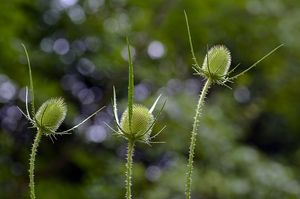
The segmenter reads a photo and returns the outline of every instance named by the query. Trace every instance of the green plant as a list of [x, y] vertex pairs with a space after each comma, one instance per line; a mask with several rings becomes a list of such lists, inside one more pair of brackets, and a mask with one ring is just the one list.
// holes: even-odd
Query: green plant
[[202, 111], [204, 106], [205, 98], [210, 87], [214, 84], [218, 84], [230, 88], [226, 83], [233, 83], [233, 80], [244, 74], [270, 55], [283, 45], [279, 45], [256, 62], [245, 70], [238, 74], [233, 76], [230, 76], [235, 70], [238, 66], [234, 67], [230, 72], [229, 68], [231, 64], [231, 58], [230, 51], [226, 47], [222, 45], [218, 45], [214, 46], [208, 50], [204, 60], [202, 66], [199, 65], [194, 52], [192, 40], [189, 25], [188, 18], [186, 12], [184, 12], [185, 16], [186, 23], [189, 41], [193, 62], [193, 70], [195, 71], [195, 75], [198, 75], [202, 77], [206, 80], [201, 92], [198, 102], [194, 119], [193, 128], [191, 134], [190, 144], [189, 149], [189, 155], [187, 169], [185, 189], [185, 193], [186, 199], [190, 199], [191, 197], [192, 176], [193, 168], [194, 153], [196, 145], [196, 137], [199, 126]]
[[148, 144], [157, 143], [162, 143], [160, 142], [153, 142], [152, 139], [159, 135], [163, 131], [165, 127], [162, 128], [159, 132], [152, 136], [151, 137], [152, 129], [161, 113], [165, 105], [166, 100], [155, 118], [153, 115], [153, 112], [161, 96], [158, 96], [151, 108], [149, 109], [142, 105], [134, 104], [133, 100], [134, 92], [134, 80], [133, 63], [132, 65], [130, 46], [128, 39], [127, 40], [128, 54], [129, 70], [128, 93], [128, 106], [122, 115], [121, 122], [119, 122], [117, 110], [116, 93], [113, 87], [113, 111], [115, 119], [117, 126], [117, 130], [116, 130], [109, 126], [114, 133], [119, 136], [127, 140], [128, 144], [127, 150], [126, 177], [126, 182], [125, 180], [126, 188], [126, 193], [125, 197], [128, 199], [132, 198], [131, 188], [132, 184], [132, 171], [133, 159], [134, 147], [136, 142], [140, 142]]
[[28, 101], [28, 90], [26, 86], [26, 114], [20, 109], [21, 112], [27, 119], [37, 131], [32, 147], [31, 152], [29, 163], [29, 177], [30, 181], [29, 183], [30, 191], [30, 195], [31, 199], [36, 199], [35, 191], [34, 174], [35, 164], [35, 160], [38, 146], [43, 135], [48, 136], [52, 139], [54, 136], [59, 135], [70, 134], [71, 131], [75, 129], [82, 124], [95, 115], [105, 107], [102, 107], [78, 124], [67, 130], [59, 132], [57, 130], [61, 124], [64, 120], [67, 112], [67, 108], [63, 98], [56, 98], [50, 99], [43, 103], [40, 107], [37, 112], [35, 112], [34, 97], [33, 81], [32, 77], [31, 66], [29, 56], [26, 47], [22, 43], [26, 56], [28, 65], [29, 73], [30, 86], [31, 98], [32, 98], [31, 103], [31, 113], [29, 112]]

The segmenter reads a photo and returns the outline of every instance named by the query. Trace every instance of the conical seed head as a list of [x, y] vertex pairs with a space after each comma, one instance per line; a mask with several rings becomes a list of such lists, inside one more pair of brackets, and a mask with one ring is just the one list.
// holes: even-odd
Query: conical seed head
[[214, 75], [221, 76], [223, 76], [227, 74], [231, 63], [231, 57], [230, 52], [225, 46], [221, 45], [216, 45], [210, 49], [205, 57], [202, 67], [202, 68], [206, 73], [210, 73], [209, 72]]
[[[133, 106], [132, 117], [131, 125], [131, 129], [130, 131], [129, 122], [129, 117], [128, 108], [123, 114], [121, 120], [121, 124], [120, 124], [122, 128], [126, 133], [131, 134], [140, 135], [146, 132], [150, 127], [154, 120], [154, 118], [153, 116], [145, 106], [141, 105], [134, 104]], [[151, 129], [150, 131], [145, 136], [149, 135], [151, 133]]]
[[61, 124], [65, 118], [67, 110], [66, 104], [62, 98], [55, 98], [45, 101], [42, 105], [38, 110], [35, 117], [37, 121], [40, 126], [45, 127], [51, 130], [52, 131], [56, 131]]

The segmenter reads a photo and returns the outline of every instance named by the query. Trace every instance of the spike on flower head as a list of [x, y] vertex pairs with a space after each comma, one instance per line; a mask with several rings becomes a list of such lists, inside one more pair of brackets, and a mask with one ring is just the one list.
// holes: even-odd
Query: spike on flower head
[[63, 98], [52, 98], [54, 99], [50, 99], [43, 103], [36, 113], [35, 118], [38, 124], [39, 125], [43, 128], [49, 129], [52, 132], [57, 130], [65, 118], [67, 110], [67, 108]]
[[[150, 136], [151, 130], [149, 130], [150, 127], [154, 121], [154, 116], [149, 111], [149, 109], [142, 105], [136, 104], [133, 105], [132, 119], [131, 124], [131, 129], [129, 126], [129, 116], [128, 109], [123, 113], [120, 124], [122, 129], [127, 133], [135, 136], [139, 136], [145, 134], [143, 133], [148, 132], [144, 135], [146, 136]], [[144, 137], [144, 140], [148, 138]]]

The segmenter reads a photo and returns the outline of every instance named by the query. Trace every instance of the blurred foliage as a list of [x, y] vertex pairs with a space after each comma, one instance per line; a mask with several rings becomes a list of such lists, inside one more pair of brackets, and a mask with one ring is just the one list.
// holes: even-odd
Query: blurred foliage
[[167, 130], [156, 139], [167, 142], [151, 146], [138, 145], [134, 157], [135, 163], [133, 193], [136, 198], [158, 199], [183, 198], [189, 137], [197, 98], [204, 81], [192, 75], [191, 58], [183, 12], [184, 8], [189, 16], [192, 36], [199, 61], [203, 59], [207, 46], [223, 43], [232, 51], [233, 65], [242, 63], [237, 72], [247, 67], [282, 42], [285, 46], [247, 74], [239, 78], [230, 89], [214, 86], [208, 96], [198, 137], [193, 188], [193, 199], [237, 199], [241, 198], [252, 199], [291, 199], [300, 198], [300, 130], [299, 114], [300, 110], [299, 70], [300, 54], [300, 4], [295, 0], [229, 0], [225, 1], [165, 0], [142, 1], [138, 0], [11, 0], [0, 3], [0, 119], [1, 123], [0, 140], [0, 199], [29, 198], [28, 181], [28, 158], [35, 133], [16, 107], [24, 108], [25, 87], [28, 83], [26, 60], [20, 44], [24, 43], [27, 47], [32, 61], [37, 105], [51, 97], [62, 96], [66, 99], [69, 109], [66, 122], [62, 125], [62, 131], [103, 105], [108, 106], [91, 121], [69, 136], [58, 137], [54, 142], [44, 138], [38, 151], [36, 172], [37, 194], [39, 199], [67, 198], [112, 199], [124, 197], [124, 179], [126, 144], [112, 134], [103, 122], [114, 125], [111, 109], [112, 85], [116, 86], [122, 112], [126, 106], [127, 80], [126, 47], [125, 36], [129, 35], [134, 53], [136, 92], [135, 100], [148, 106], [160, 92], [168, 100], [165, 110], [154, 131], [167, 124]]

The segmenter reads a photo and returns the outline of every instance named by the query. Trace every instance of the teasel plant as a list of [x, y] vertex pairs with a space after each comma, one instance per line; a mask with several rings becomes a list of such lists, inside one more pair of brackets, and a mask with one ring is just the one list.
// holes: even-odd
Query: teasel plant
[[152, 136], [152, 130], [163, 110], [167, 100], [164, 101], [162, 106], [156, 116], [153, 115], [154, 110], [161, 96], [160, 94], [153, 104], [150, 109], [140, 104], [135, 104], [133, 100], [134, 94], [134, 70], [131, 55], [130, 44], [128, 38], [126, 38], [127, 42], [128, 56], [129, 74], [128, 79], [128, 98], [127, 109], [123, 113], [119, 121], [118, 114], [116, 96], [116, 92], [113, 86], [113, 98], [112, 102], [113, 106], [113, 112], [117, 128], [118, 129], [113, 128], [107, 124], [107, 125], [114, 133], [116, 136], [124, 138], [127, 142], [127, 157], [125, 177], [126, 178], [125, 183], [126, 192], [125, 197], [127, 199], [132, 199], [132, 179], [133, 171], [132, 173], [133, 162], [134, 148], [137, 142], [146, 143], [144, 144], [150, 145], [158, 143], [165, 143], [152, 141], [165, 129], [165, 126]]
[[231, 89], [228, 83], [234, 83], [233, 81], [253, 68], [281, 47], [284, 45], [282, 44], [276, 47], [253, 64], [249, 67], [238, 74], [232, 75], [235, 70], [239, 65], [235, 66], [233, 69], [229, 70], [231, 63], [231, 55], [229, 50], [223, 45], [216, 45], [208, 49], [202, 65], [199, 64], [195, 55], [193, 47], [192, 39], [190, 31], [188, 18], [186, 12], [184, 11], [185, 18], [188, 36], [190, 48], [192, 56], [193, 64], [194, 75], [201, 76], [205, 81], [204, 85], [200, 94], [195, 113], [193, 126], [191, 134], [190, 144], [189, 149], [189, 153], [186, 177], [185, 188], [185, 195], [186, 199], [191, 199], [192, 179], [193, 165], [196, 143], [196, 138], [198, 130], [200, 124], [200, 120], [204, 106], [206, 96], [210, 87], [215, 84], [221, 85]]
[[26, 111], [25, 112], [18, 108], [21, 112], [30, 123], [32, 128], [36, 129], [36, 133], [34, 141], [32, 145], [30, 158], [29, 161], [29, 177], [30, 199], [36, 199], [35, 188], [35, 181], [34, 177], [35, 165], [35, 161], [38, 147], [42, 137], [45, 136], [50, 138], [51, 140], [56, 139], [56, 136], [71, 134], [71, 130], [72, 131], [77, 128], [88, 120], [95, 115], [105, 107], [102, 107], [93, 113], [78, 124], [67, 130], [63, 131], [57, 131], [64, 120], [66, 116], [67, 111], [67, 107], [65, 102], [63, 98], [53, 98], [49, 99], [41, 105], [37, 111], [35, 111], [34, 92], [32, 73], [31, 65], [29, 57], [28, 52], [24, 44], [22, 44], [24, 51], [26, 56], [29, 74], [29, 83], [31, 102], [31, 110], [29, 110], [28, 99], [28, 89], [26, 86], [26, 99], [25, 103], [26, 107]]

